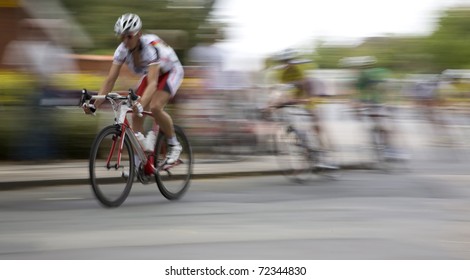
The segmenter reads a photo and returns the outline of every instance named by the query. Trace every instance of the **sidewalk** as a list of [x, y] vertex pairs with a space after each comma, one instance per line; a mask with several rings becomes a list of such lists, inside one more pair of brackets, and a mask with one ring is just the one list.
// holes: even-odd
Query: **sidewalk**
[[[62, 185], [72, 185], [89, 184], [88, 161], [84, 160], [76, 161], [59, 161], [39, 163], [37, 164], [13, 162], [6, 162], [0, 163], [0, 190], [9, 190], [23, 188]], [[196, 157], [193, 172], [193, 179], [206, 179], [239, 176], [248, 176], [271, 175], [282, 174], [275, 156], [270, 155], [239, 156], [220, 158], [209, 158], [206, 156]], [[367, 168], [365, 162], [352, 161], [346, 162], [342, 162], [341, 167], [347, 169], [360, 169]]]
[[[88, 163], [87, 159], [78, 161], [59, 161], [40, 163], [0, 162], [0, 190], [35, 187], [42, 186], [89, 184]], [[235, 176], [252, 176], [281, 174], [279, 163], [274, 155], [241, 155], [233, 156], [201, 155], [195, 154], [194, 159], [193, 179], [205, 179]], [[328, 123], [328, 127], [339, 152], [335, 156], [335, 161], [342, 169], [370, 169], [372, 160], [366, 149], [361, 148], [360, 144], [367, 143], [368, 135], [360, 123], [350, 119], [342, 120], [335, 119]], [[423, 124], [418, 121], [411, 121], [401, 119], [398, 124], [401, 130], [400, 139], [400, 145], [406, 149], [421, 153], [423, 148], [429, 140]], [[331, 111], [337, 113], [337, 108]]]

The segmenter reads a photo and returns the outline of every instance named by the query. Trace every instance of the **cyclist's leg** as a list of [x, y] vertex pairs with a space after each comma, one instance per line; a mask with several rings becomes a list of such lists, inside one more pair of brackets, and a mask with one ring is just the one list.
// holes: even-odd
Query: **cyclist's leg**
[[314, 131], [318, 138], [318, 142], [320, 146], [320, 149], [325, 151], [331, 148], [331, 141], [326, 132], [324, 123], [319, 115], [318, 109], [314, 108], [309, 110], [311, 115], [313, 132]]
[[175, 67], [175, 68], [159, 77], [156, 94], [152, 98], [150, 104], [150, 110], [153, 114], [155, 121], [159, 124], [160, 128], [170, 141], [170, 144], [173, 144], [170, 139], [175, 138], [175, 134], [172, 117], [164, 110], [165, 107], [168, 103], [174, 96], [182, 81], [183, 77], [183, 72], [182, 67]]
[[319, 114], [318, 109], [313, 109], [309, 110], [312, 116], [312, 126], [318, 141], [319, 149], [317, 156], [317, 161], [315, 166], [317, 169], [316, 171], [322, 170], [327, 171], [338, 170], [337, 161], [334, 154], [335, 146], [325, 126], [325, 123]]
[[167, 155], [168, 163], [172, 163], [177, 161], [182, 150], [182, 146], [178, 141], [175, 132], [172, 118], [164, 109], [166, 105], [175, 94], [182, 81], [184, 73], [182, 66], [177, 66], [165, 74], [160, 76], [156, 93], [152, 98], [150, 104], [150, 108], [155, 120], [159, 125], [162, 132], [166, 135], [170, 149], [169, 153]]
[[159, 124], [160, 128], [165, 134], [169, 138], [174, 137], [175, 135], [173, 124], [173, 121], [171, 117], [164, 109], [164, 108], [171, 98], [171, 95], [167, 91], [159, 90], [153, 97], [150, 103], [150, 110], [153, 114], [155, 121]]
[[389, 109], [386, 105], [381, 105], [378, 107], [377, 115], [375, 120], [378, 136], [380, 140], [379, 142], [383, 145], [384, 151], [383, 149], [385, 159], [390, 160], [400, 160], [405, 159], [405, 155], [400, 150], [397, 137], [398, 137], [398, 132], [396, 127], [393, 122], [393, 117]]
[[[135, 132], [139, 132], [144, 133], [144, 117], [139, 117], [137, 113], [133, 112], [135, 113], [132, 113], [132, 127]], [[138, 96], [142, 96], [147, 86], [147, 76], [144, 76], [140, 81], [138, 86], [137, 89], [136, 93]], [[148, 108], [144, 108], [144, 110], [148, 110]]]

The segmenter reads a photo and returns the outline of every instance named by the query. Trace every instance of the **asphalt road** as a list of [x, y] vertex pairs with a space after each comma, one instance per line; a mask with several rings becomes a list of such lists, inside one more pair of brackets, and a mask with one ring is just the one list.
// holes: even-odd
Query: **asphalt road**
[[281, 176], [248, 177], [205, 180], [194, 180], [184, 199], [174, 202], [166, 201], [159, 193], [156, 186], [135, 185], [127, 201], [118, 209], [103, 209], [94, 198], [89, 186], [60, 186], [2, 192], [0, 199], [0, 259], [153, 259], [157, 260], [174, 259], [251, 259], [387, 259], [470, 259], [470, 177], [466, 163], [444, 160], [429, 162], [422, 158], [422, 164], [413, 166], [407, 171], [388, 174], [375, 171], [348, 171], [337, 181], [316, 180], [304, 185], [291, 183]]

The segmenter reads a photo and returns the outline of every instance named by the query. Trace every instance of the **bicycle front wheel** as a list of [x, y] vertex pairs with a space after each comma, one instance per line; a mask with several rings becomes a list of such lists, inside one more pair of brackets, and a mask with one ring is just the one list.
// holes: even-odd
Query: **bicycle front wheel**
[[126, 199], [131, 189], [133, 182], [135, 170], [134, 165], [134, 157], [131, 143], [129, 139], [125, 134], [122, 138], [120, 126], [113, 125], [105, 128], [97, 135], [92, 146], [89, 165], [90, 179], [93, 192], [100, 203], [106, 207], [116, 207], [121, 205]]
[[183, 149], [181, 153], [179, 161], [170, 165], [165, 165], [166, 155], [168, 150], [167, 137], [161, 132], [159, 133], [156, 144], [154, 159], [154, 166], [158, 168], [159, 172], [155, 176], [158, 187], [163, 196], [169, 200], [175, 200], [182, 197], [189, 187], [192, 174], [193, 164], [193, 159], [191, 146], [186, 136], [183, 131], [183, 129], [175, 125], [174, 127], [176, 136]]
[[303, 183], [312, 178], [312, 173], [313, 165], [309, 156], [310, 151], [296, 129], [289, 125], [285, 126], [281, 126], [277, 131], [275, 135], [276, 157], [282, 173], [289, 179], [298, 183]]

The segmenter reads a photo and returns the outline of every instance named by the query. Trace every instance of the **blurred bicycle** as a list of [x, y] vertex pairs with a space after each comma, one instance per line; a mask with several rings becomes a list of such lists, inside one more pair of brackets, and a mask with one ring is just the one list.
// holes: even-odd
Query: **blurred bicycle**
[[[326, 149], [320, 139], [318, 132], [313, 125], [317, 118], [313, 115], [311, 110], [307, 109], [304, 105], [309, 100], [299, 99], [284, 98], [277, 96], [264, 111], [265, 116], [270, 115], [270, 118], [278, 123], [278, 127], [274, 134], [275, 154], [281, 170], [286, 177], [294, 182], [303, 183], [309, 181], [316, 174], [330, 179], [338, 177], [340, 168], [334, 162], [334, 152]], [[291, 85], [279, 85], [276, 90], [279, 90], [281, 95], [291, 89]]]
[[345, 110], [353, 113], [360, 120], [367, 125], [368, 135], [368, 140], [366, 142], [371, 151], [373, 164], [376, 169], [388, 172], [405, 168], [405, 164], [408, 158], [406, 154], [397, 147], [396, 140], [394, 141], [396, 131], [391, 129], [392, 109], [382, 104], [363, 104], [359, 106], [357, 105], [351, 109]]

